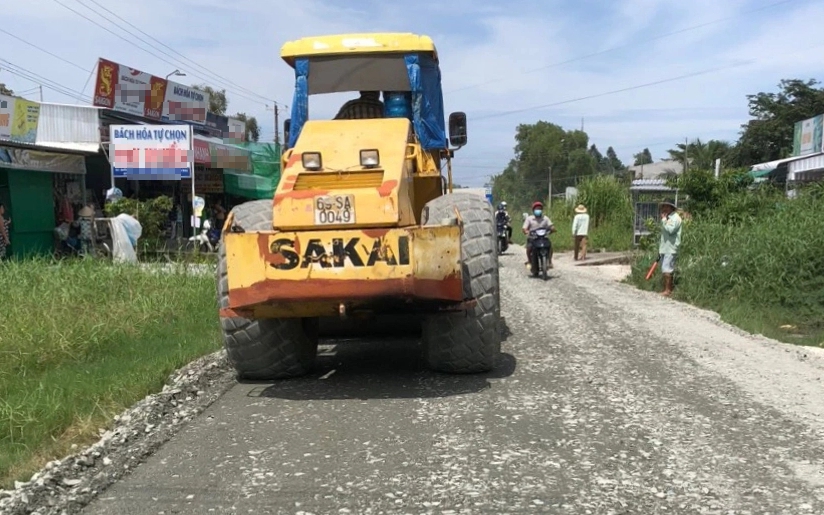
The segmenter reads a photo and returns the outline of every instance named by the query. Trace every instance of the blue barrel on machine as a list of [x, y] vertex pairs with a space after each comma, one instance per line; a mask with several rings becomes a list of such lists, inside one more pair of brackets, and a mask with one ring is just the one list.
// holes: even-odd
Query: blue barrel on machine
[[406, 118], [412, 120], [411, 94], [408, 92], [385, 92], [384, 94], [385, 116], [391, 118]]

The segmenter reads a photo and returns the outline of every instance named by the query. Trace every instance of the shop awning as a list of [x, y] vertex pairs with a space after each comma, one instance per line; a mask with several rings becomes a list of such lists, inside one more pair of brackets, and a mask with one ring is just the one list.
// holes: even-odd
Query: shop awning
[[790, 173], [793, 177], [795, 174], [818, 171], [824, 169], [824, 152], [807, 156], [801, 159], [795, 160], [789, 164], [789, 169]]
[[101, 108], [85, 106], [45, 103], [41, 103], [40, 106], [36, 137], [36, 145], [44, 147], [94, 154], [99, 153], [101, 140], [99, 112]]

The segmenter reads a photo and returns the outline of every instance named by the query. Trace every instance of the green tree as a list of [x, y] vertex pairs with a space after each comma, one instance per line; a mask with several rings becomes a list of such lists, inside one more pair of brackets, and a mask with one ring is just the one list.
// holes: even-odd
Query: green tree
[[622, 171], [626, 168], [622, 161], [618, 158], [617, 154], [612, 146], [607, 148], [606, 157], [609, 161], [612, 170], [618, 172]]
[[647, 147], [643, 151], [636, 154], [634, 154], [634, 165], [636, 166], [650, 164], [654, 163], [651, 153]]
[[534, 124], [521, 124], [516, 128], [514, 158], [502, 173], [493, 179], [493, 194], [495, 198], [505, 198], [514, 205], [525, 205], [537, 199], [547, 199], [550, 169], [552, 174], [553, 194], [562, 191], [568, 185], [571, 174], [569, 163], [570, 152], [583, 149], [585, 156], [588, 145], [588, 136], [582, 131], [566, 131], [560, 126], [544, 121], [540, 121]]
[[817, 87], [820, 83], [815, 80], [790, 79], [781, 81], [778, 86], [780, 91], [773, 93], [762, 92], [747, 96], [751, 120], [742, 127], [741, 137], [733, 155], [738, 166], [748, 166], [789, 156], [792, 152], [794, 126], [796, 122], [824, 113], [824, 88]]
[[4, 83], [0, 83], [0, 94], [8, 96], [14, 96], [14, 92], [10, 89]]
[[228, 108], [228, 101], [225, 89], [217, 90], [205, 84], [202, 84], [193, 86], [193, 87], [209, 94], [210, 96], [209, 107], [209, 111], [218, 115], [225, 115]]
[[523, 124], [516, 127], [514, 156], [503, 171], [491, 179], [494, 199], [504, 199], [516, 209], [521, 209], [538, 199], [546, 200], [548, 193], [549, 179], [551, 178], [553, 195], [563, 193], [567, 187], [576, 185], [583, 179], [601, 173], [623, 172], [624, 168], [611, 146], [605, 156], [601, 154], [596, 145], [590, 144], [589, 137], [586, 132], [579, 130], [566, 131], [558, 125], [543, 120], [533, 124]]
[[246, 141], [259, 142], [260, 134], [260, 129], [257, 121], [254, 116], [249, 116], [245, 113], [238, 113], [231, 117], [242, 121], [245, 125], [245, 137]]
[[[599, 164], [589, 151], [582, 149], [575, 149], [569, 153], [568, 164], [570, 175], [577, 180], [584, 177], [591, 177], [597, 173]], [[571, 186], [574, 184], [566, 184]]]
[[589, 148], [588, 152], [590, 156], [591, 156], [597, 161], [595, 162], [599, 162], [603, 159], [603, 155], [600, 152], [595, 144], [592, 144]]
[[688, 143], [677, 143], [676, 148], [668, 150], [671, 158], [683, 166], [685, 165], [685, 159], [689, 159], [689, 168], [693, 168], [703, 170], [714, 170], [716, 159], [720, 159], [728, 164], [731, 157], [733, 146], [728, 142], [717, 140], [710, 140], [705, 143], [698, 138]]

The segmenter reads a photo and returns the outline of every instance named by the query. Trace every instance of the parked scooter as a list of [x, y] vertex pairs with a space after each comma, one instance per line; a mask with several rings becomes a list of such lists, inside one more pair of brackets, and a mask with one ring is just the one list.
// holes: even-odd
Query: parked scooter
[[548, 235], [549, 231], [546, 229], [538, 229], [530, 233], [532, 242], [531, 261], [531, 268], [534, 276], [541, 277], [545, 282], [548, 278], [548, 270], [552, 252], [551, 242]]
[[212, 228], [212, 223], [208, 220], [204, 220], [200, 233], [189, 238], [186, 247], [186, 251], [215, 252], [217, 249], [219, 244], [220, 236], [219, 232], [216, 228]]

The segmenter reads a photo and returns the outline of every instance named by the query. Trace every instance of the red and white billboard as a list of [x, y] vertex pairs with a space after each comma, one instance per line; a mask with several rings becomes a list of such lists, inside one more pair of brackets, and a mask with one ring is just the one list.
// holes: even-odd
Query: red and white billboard
[[191, 122], [205, 124], [210, 98], [209, 93], [162, 78], [105, 59], [99, 58], [93, 101], [93, 105], [125, 113], [161, 121]]

